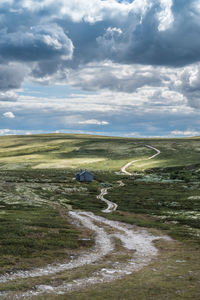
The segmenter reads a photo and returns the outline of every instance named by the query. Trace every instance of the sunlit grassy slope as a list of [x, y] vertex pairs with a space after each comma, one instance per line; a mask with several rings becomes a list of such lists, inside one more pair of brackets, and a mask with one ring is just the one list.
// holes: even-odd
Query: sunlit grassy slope
[[[42, 169], [61, 168], [87, 168], [95, 170], [99, 169], [106, 171], [110, 170], [116, 171], [128, 161], [141, 158], [141, 162], [139, 161], [130, 168], [141, 170], [154, 167], [162, 167], [195, 164], [200, 162], [200, 138], [182, 139], [137, 139], [119, 138], [84, 135], [56, 134], [49, 134], [47, 135], [13, 136], [8, 136], [0, 137], [0, 169], [7, 169], [36, 168]], [[161, 154], [157, 158], [147, 161], [143, 160], [154, 153], [154, 151], [145, 147], [146, 144], [154, 146], [161, 150]]]

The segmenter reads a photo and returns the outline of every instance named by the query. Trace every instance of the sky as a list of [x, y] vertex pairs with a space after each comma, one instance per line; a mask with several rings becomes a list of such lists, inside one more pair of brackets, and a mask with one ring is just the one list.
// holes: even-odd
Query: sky
[[132, 0], [126, 1], [104, 0], [0, 0], [0, 135], [43, 133], [84, 133], [115, 136], [134, 137], [183, 137], [200, 135], [200, 0]]

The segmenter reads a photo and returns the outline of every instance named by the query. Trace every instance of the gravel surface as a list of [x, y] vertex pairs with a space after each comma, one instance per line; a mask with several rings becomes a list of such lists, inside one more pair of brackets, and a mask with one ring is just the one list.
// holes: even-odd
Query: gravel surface
[[121, 172], [127, 175], [131, 176], [133, 174], [125, 170], [133, 164], [139, 161], [148, 160], [152, 159], [159, 155], [161, 153], [160, 150], [159, 150], [156, 148], [148, 145], [144, 145], [147, 147], [156, 151], [156, 153], [152, 156], [145, 159], [140, 159], [134, 160], [130, 162], [129, 162], [124, 166], [121, 168]]

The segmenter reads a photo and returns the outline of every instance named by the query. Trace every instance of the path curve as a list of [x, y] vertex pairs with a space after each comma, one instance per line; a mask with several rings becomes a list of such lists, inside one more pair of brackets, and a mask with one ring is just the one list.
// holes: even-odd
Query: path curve
[[161, 151], [154, 147], [149, 145], [145, 145], [145, 147], [147, 147], [156, 151], [156, 153], [150, 157], [149, 157], [145, 159], [140, 159], [134, 160], [130, 162], [129, 162], [121, 168], [121, 172], [127, 175], [132, 176], [133, 174], [125, 170], [129, 167], [136, 162], [145, 160], [149, 160], [154, 158], [160, 154], [161, 152]]
[[101, 211], [105, 213], [110, 213], [116, 210], [118, 206], [116, 203], [110, 201], [103, 197], [108, 194], [108, 190], [111, 188], [109, 187], [110, 188], [105, 188], [101, 189], [101, 191], [100, 195], [97, 196], [97, 199], [99, 199], [107, 204], [107, 208], [103, 210]]
[[[116, 251], [113, 238], [120, 240], [125, 252], [125, 250], [131, 252], [131, 255], [125, 263], [113, 263], [110, 268], [102, 268], [99, 270], [92, 273], [90, 277], [85, 277], [55, 286], [49, 285], [36, 285], [33, 289], [23, 293], [19, 293], [15, 295], [3, 294], [1, 295], [7, 299], [19, 299], [35, 297], [46, 293], [53, 294], [60, 294], [75, 290], [99, 283], [111, 282], [112, 281], [123, 277], [141, 269], [150, 263], [153, 258], [157, 255], [158, 251], [153, 242], [153, 241], [163, 238], [161, 239], [169, 240], [169, 238], [165, 236], [154, 236], [143, 229], [139, 229], [135, 226], [115, 221], [109, 220], [103, 217], [97, 216], [90, 212], [81, 212], [73, 212], [72, 216], [81, 222], [84, 226], [93, 230], [97, 233], [96, 245], [92, 254], [86, 254], [85, 256], [81, 257], [67, 265], [63, 265], [56, 269], [49, 266], [46, 270], [41, 270], [37, 269], [34, 273], [20, 273], [10, 278], [6, 278], [6, 281], [21, 278], [33, 277], [52, 274], [66, 270], [79, 267], [85, 264], [90, 264], [98, 260], [112, 252], [112, 256], [116, 254], [111, 251]], [[114, 233], [106, 233], [102, 226], [108, 227], [114, 231]]]

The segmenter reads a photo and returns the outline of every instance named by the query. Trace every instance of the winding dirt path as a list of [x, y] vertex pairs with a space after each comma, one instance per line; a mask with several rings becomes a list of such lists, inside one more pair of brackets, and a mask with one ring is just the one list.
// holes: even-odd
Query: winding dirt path
[[144, 230], [122, 223], [105, 219], [105, 218], [97, 216], [92, 213], [88, 212], [79, 212], [79, 216], [81, 215], [88, 218], [86, 222], [90, 221], [100, 224], [101, 227], [105, 225], [108, 226], [114, 230], [114, 234], [107, 234], [107, 240], [110, 240], [106, 246], [106, 239], [99, 241], [103, 244], [103, 248], [106, 247], [104, 254], [105, 255], [114, 250], [116, 251], [112, 242], [113, 238], [120, 240], [122, 244], [125, 252], [125, 249], [132, 253], [129, 259], [123, 263], [114, 262], [110, 268], [101, 268], [97, 271], [93, 272], [90, 277], [85, 277], [69, 282], [65, 282], [59, 286], [41, 285], [35, 286], [34, 290], [32, 290], [20, 295], [21, 298], [35, 296], [46, 293], [53, 294], [51, 293], [59, 294], [63, 294], [67, 292], [72, 291], [100, 283], [110, 282], [114, 280], [122, 278], [124, 276], [132, 274], [133, 272], [141, 269], [145, 266], [149, 264], [152, 259], [157, 255], [158, 251], [152, 242], [161, 238], [168, 240], [170, 239], [165, 236], [155, 236], [151, 235]]
[[101, 189], [101, 191], [100, 195], [97, 196], [97, 199], [99, 199], [107, 204], [107, 208], [103, 210], [101, 211], [105, 213], [110, 213], [116, 210], [118, 206], [116, 203], [110, 201], [103, 197], [108, 194], [108, 190], [111, 188], [109, 187], [110, 188], [105, 188]]
[[[112, 188], [110, 187], [106, 188], [102, 188], [100, 193], [97, 197], [97, 199], [99, 199], [107, 204], [107, 208], [101, 211], [105, 213], [110, 213], [116, 210], [117, 210], [118, 205], [116, 203], [112, 202], [105, 198], [103, 197], [108, 194], [108, 190]], [[120, 187], [123, 187], [125, 185], [122, 180], [120, 180], [116, 182], [118, 183]]]
[[[87, 252], [82, 254], [78, 258], [62, 264], [52, 264], [42, 268], [38, 268], [28, 271], [18, 271], [11, 274], [6, 274], [0, 277], [0, 283], [4, 283], [10, 281], [20, 279], [37, 277], [54, 275], [65, 271], [74, 269], [94, 263], [103, 263], [107, 264], [106, 256], [110, 254], [115, 257], [109, 268], [101, 268], [97, 271], [93, 272], [89, 277], [85, 277], [69, 282], [64, 282], [60, 285], [36, 285], [30, 290], [24, 293], [19, 292], [14, 294], [9, 292], [2, 292], [0, 295], [2, 299], [16, 299], [29, 298], [46, 293], [55, 294], [63, 294], [69, 291], [80, 289], [90, 285], [105, 282], [109, 282], [117, 279], [129, 274], [142, 268], [146, 265], [156, 256], [158, 251], [152, 241], [162, 238], [170, 240], [165, 236], [155, 236], [150, 234], [145, 230], [127, 224], [109, 220], [105, 218], [96, 215], [91, 212], [77, 211], [70, 211], [69, 215], [80, 224], [94, 232], [95, 236], [95, 246]], [[97, 198], [103, 201], [107, 204], [107, 208], [102, 211], [105, 213], [111, 213], [117, 209], [117, 204], [108, 200], [104, 197], [108, 192], [109, 188], [103, 188]], [[117, 261], [119, 250], [116, 241], [120, 241], [124, 252], [129, 254], [130, 258], [122, 263]], [[133, 175], [125, 170], [135, 162], [140, 160], [136, 160], [127, 164], [121, 168], [122, 172], [128, 175]], [[156, 154], [144, 160], [152, 159], [161, 153], [159, 150], [151, 146], [145, 146], [156, 151]], [[124, 186], [124, 183], [120, 180], [118, 182], [120, 186]]]
[[130, 176], [133, 174], [125, 170], [129, 167], [136, 162], [145, 160], [149, 160], [154, 158], [160, 154], [161, 153], [159, 149], [158, 151], [158, 149], [154, 147], [149, 145], [144, 145], [147, 147], [156, 151], [156, 153], [150, 157], [149, 157], [145, 159], [140, 159], [134, 160], [130, 162], [129, 162], [121, 168], [121, 172], [127, 175], [131, 175]]
[[[105, 213], [110, 213], [117, 210], [118, 205], [115, 203], [110, 201], [104, 197], [104, 196], [108, 194], [108, 190], [112, 188], [110, 186], [109, 188], [105, 188], [101, 189], [101, 191], [100, 195], [97, 196], [97, 199], [99, 199], [106, 203], [107, 204], [107, 208], [103, 210], [101, 211]], [[153, 155], [145, 159], [140, 159], [134, 160], [128, 163], [121, 168], [121, 172], [127, 175], [131, 176], [134, 175], [126, 170], [126, 169], [136, 162], [145, 160], [149, 160], [154, 158], [160, 154], [161, 153], [158, 149], [154, 147], [149, 145], [145, 145], [145, 147], [147, 147], [156, 151], [157, 152]], [[125, 185], [122, 180], [118, 180], [119, 186], [123, 187]]]

